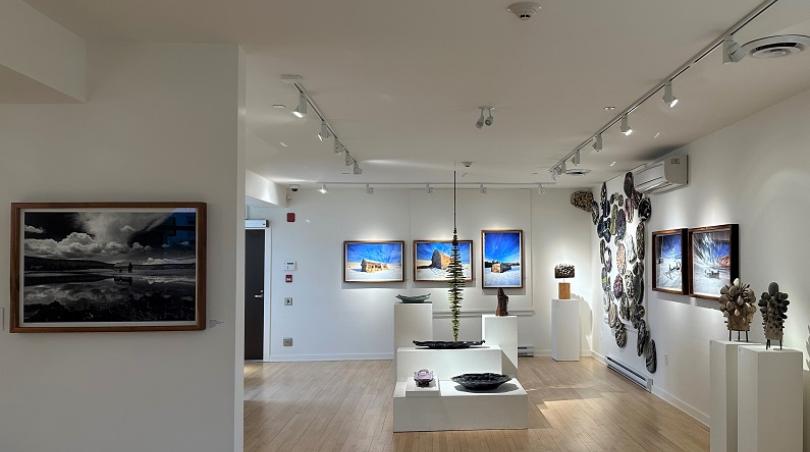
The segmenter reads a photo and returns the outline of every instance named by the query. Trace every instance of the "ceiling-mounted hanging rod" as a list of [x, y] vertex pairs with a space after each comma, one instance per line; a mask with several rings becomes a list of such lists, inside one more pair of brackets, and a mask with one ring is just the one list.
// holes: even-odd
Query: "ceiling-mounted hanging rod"
[[552, 171], [556, 168], [561, 167], [564, 163], [589, 144], [599, 135], [604, 133], [609, 129], [622, 120], [623, 117], [632, 113], [653, 96], [692, 66], [700, 61], [712, 52], [724, 42], [726, 38], [732, 36], [780, 0], [766, 0], [725, 31], [717, 38], [663, 79], [660, 83], [656, 85], [615, 116], [613, 118], [562, 158], [552, 167]]

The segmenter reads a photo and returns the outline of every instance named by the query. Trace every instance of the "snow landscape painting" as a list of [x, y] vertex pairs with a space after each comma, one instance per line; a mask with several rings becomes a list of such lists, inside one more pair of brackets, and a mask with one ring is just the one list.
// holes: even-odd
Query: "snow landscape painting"
[[731, 283], [738, 273], [737, 250], [737, 225], [731, 225], [690, 230], [691, 274], [691, 291], [694, 296], [714, 299], [719, 298], [722, 287]]
[[[447, 270], [452, 258], [452, 241], [437, 241], [415, 240], [414, 245], [415, 267], [414, 281], [449, 281], [449, 276]], [[465, 280], [470, 282], [473, 278], [472, 263], [472, 240], [458, 240], [459, 252]]]
[[483, 288], [518, 288], [523, 287], [523, 255], [522, 230], [483, 230], [482, 235], [482, 260]]
[[399, 282], [404, 281], [403, 263], [404, 247], [404, 242], [400, 241], [345, 241], [344, 246], [344, 282], [372, 283], [387, 282]]
[[653, 290], [675, 293], [685, 293], [684, 278], [685, 259], [684, 258], [685, 230], [677, 230], [653, 232], [653, 239], [654, 261], [655, 270], [654, 274], [655, 282]]

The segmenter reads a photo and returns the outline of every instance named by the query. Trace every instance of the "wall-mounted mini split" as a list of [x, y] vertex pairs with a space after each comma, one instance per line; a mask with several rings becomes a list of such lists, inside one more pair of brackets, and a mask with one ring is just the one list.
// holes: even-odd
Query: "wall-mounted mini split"
[[480, 115], [478, 120], [476, 121], [475, 126], [477, 129], [481, 129], [485, 126], [492, 126], [494, 123], [494, 107], [490, 106], [480, 106]]

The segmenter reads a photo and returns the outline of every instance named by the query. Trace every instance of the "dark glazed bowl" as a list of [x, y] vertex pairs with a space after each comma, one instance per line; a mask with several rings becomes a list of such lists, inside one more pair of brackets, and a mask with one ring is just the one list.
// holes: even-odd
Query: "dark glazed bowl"
[[486, 341], [480, 341], [413, 341], [414, 345], [420, 347], [426, 347], [430, 349], [456, 349], [469, 348], [473, 346], [478, 346], [482, 345]]
[[476, 391], [483, 391], [496, 389], [503, 384], [511, 380], [511, 377], [506, 375], [490, 373], [471, 373], [457, 376], [452, 378], [452, 380], [469, 390]]

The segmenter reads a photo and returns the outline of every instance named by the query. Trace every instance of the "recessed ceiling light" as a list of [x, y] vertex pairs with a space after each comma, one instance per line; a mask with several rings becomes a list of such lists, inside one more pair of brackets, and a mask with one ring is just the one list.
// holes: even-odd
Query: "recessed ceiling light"
[[287, 148], [289, 145], [286, 143], [282, 141], [278, 143], [281, 144], [279, 145], [285, 148]]
[[616, 109], [616, 107], [614, 106], [606, 106], [602, 108], [606, 111], [612, 111]]
[[659, 131], [658, 133], [657, 131], [653, 138], [656, 139], [660, 137], [661, 136], [661, 132]]
[[617, 163], [618, 162], [614, 161], [609, 164], [610, 167], [614, 167]]
[[286, 105], [282, 104], [274, 104], [271, 106], [275, 109], [285, 109], [287, 108]]

